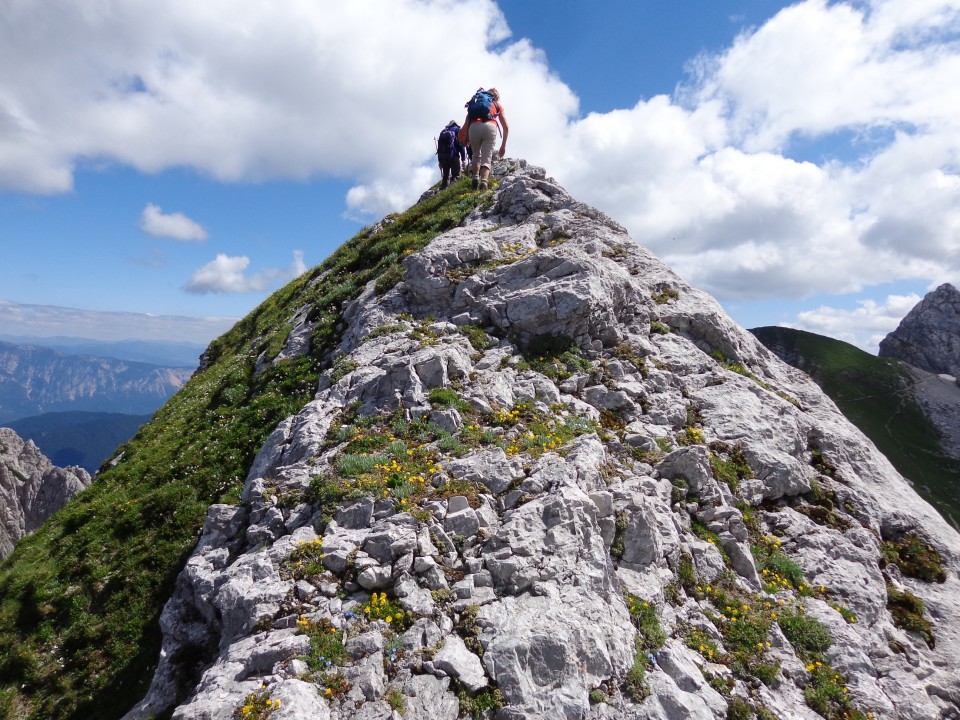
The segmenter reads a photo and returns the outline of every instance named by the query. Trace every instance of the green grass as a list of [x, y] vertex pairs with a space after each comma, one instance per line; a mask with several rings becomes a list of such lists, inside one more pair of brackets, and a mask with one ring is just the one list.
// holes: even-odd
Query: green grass
[[428, 399], [432, 406], [436, 408], [454, 408], [468, 413], [471, 409], [470, 404], [462, 399], [454, 389], [450, 388], [438, 388], [432, 388], [429, 394]]
[[908, 590], [900, 591], [891, 585], [887, 585], [888, 598], [887, 607], [891, 614], [895, 625], [905, 630], [919, 634], [932, 649], [935, 644], [935, 638], [932, 624], [924, 615], [924, 603]]
[[475, 720], [487, 717], [487, 713], [501, 709], [506, 705], [506, 700], [499, 688], [488, 686], [471, 695], [465, 690], [461, 690], [458, 694], [460, 716], [469, 716]]
[[[237, 503], [252, 458], [279, 421], [300, 409], [312, 396], [331, 351], [343, 331], [341, 311], [373, 279], [382, 293], [402, 278], [401, 258], [425, 246], [436, 234], [458, 225], [482, 197], [456, 184], [395, 217], [377, 232], [366, 229], [344, 244], [322, 264], [276, 292], [208, 348], [202, 368], [119, 452], [123, 458], [113, 467], [105, 466], [94, 485], [22, 542], [0, 568], [0, 706], [17, 707], [17, 720], [113, 719], [121, 716], [145, 694], [160, 650], [159, 614], [195, 542], [208, 505], [219, 502]], [[316, 323], [308, 356], [278, 363], [255, 376], [256, 358], [275, 358], [283, 346], [297, 308], [310, 306], [308, 319]], [[327, 496], [334, 487], [317, 487], [314, 493]]]
[[332, 665], [341, 665], [349, 659], [342, 641], [342, 633], [338, 631], [328, 619], [324, 618], [316, 622], [303, 619], [298, 621], [298, 632], [307, 635], [310, 640], [310, 653], [303, 658], [312, 671], [319, 672]]
[[719, 442], [713, 442], [711, 446], [710, 462], [715, 478], [726, 484], [732, 492], [736, 493], [742, 480], [752, 477], [753, 473], [739, 444], [732, 446]]
[[654, 605], [650, 602], [637, 597], [629, 593], [625, 593], [625, 601], [631, 618], [638, 631], [638, 648], [646, 652], [656, 651], [666, 643], [666, 635], [662, 628]]
[[795, 612], [791, 610], [784, 610], [778, 622], [782, 631], [801, 657], [815, 653], [823, 653], [832, 645], [833, 639], [828, 629], [816, 619], [801, 612]]
[[592, 363], [583, 356], [579, 348], [575, 346], [572, 338], [565, 336], [537, 335], [522, 351], [523, 360], [518, 366], [518, 370], [532, 369], [545, 375], [556, 382], [561, 382], [576, 373], [587, 373], [593, 368]]
[[727, 720], [751, 720], [755, 715], [753, 706], [743, 699], [734, 697], [730, 699], [726, 716]]
[[641, 702], [650, 694], [650, 690], [646, 682], [646, 652], [642, 647], [642, 640], [638, 637], [635, 641], [635, 650], [634, 661], [627, 673], [624, 680], [623, 687], [624, 693], [635, 702]]
[[490, 338], [480, 326], [476, 325], [467, 325], [459, 327], [459, 332], [465, 336], [475, 351], [482, 352], [490, 348], [493, 344]]
[[751, 547], [757, 569], [764, 584], [764, 589], [771, 594], [784, 589], [790, 589], [805, 593], [809, 591], [809, 586], [805, 579], [803, 568], [780, 550], [780, 543], [777, 538], [770, 536], [764, 536], [757, 539]]
[[960, 501], [956, 488], [960, 482], [960, 463], [945, 454], [940, 447], [940, 434], [917, 404], [904, 396], [903, 390], [914, 381], [899, 361], [887, 358], [879, 358], [841, 341], [798, 330], [776, 327], [762, 327], [750, 331], [763, 343], [791, 364], [809, 374], [836, 404], [846, 417], [871, 439], [902, 475], [910, 480], [919, 494], [936, 507], [945, 518], [960, 528]]
[[400, 689], [394, 686], [388, 687], [384, 695], [384, 701], [389, 705], [392, 710], [402, 716], [404, 715], [405, 709], [405, 697]]
[[939, 553], [919, 536], [915, 534], [908, 534], [896, 540], [888, 540], [883, 542], [881, 546], [881, 556], [884, 562], [897, 565], [903, 574], [929, 582], [943, 583], [946, 579], [946, 572], [943, 566], [943, 560]]

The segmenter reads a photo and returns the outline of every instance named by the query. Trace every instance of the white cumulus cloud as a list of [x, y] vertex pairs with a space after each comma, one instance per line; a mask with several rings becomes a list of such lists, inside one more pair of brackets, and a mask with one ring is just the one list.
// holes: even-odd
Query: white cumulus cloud
[[141, 215], [139, 224], [142, 229], [151, 235], [170, 238], [183, 241], [204, 241], [209, 237], [203, 226], [181, 213], [174, 213], [164, 214], [161, 208], [149, 202]]
[[790, 327], [832, 337], [850, 343], [875, 354], [882, 339], [896, 328], [901, 320], [922, 298], [914, 293], [905, 295], [888, 295], [885, 301], [880, 303], [870, 300], [859, 301], [857, 309], [849, 310], [821, 306], [813, 310], [799, 313], [795, 323], [789, 323]]
[[[124, 164], [146, 173], [187, 166], [222, 182], [343, 176], [355, 184], [344, 200], [348, 213], [378, 215], [407, 207], [436, 175], [431, 139], [449, 118], [460, 119], [467, 94], [493, 82], [502, 93], [512, 129], [507, 153], [543, 166], [576, 196], [608, 213], [691, 282], [725, 302], [868, 292], [886, 283], [960, 277], [960, 2], [956, 0], [802, 0], [739, 36], [722, 52], [696, 58], [675, 95], [639, 98], [631, 107], [581, 116], [577, 97], [551, 69], [545, 55], [525, 39], [513, 37], [494, 0], [388, 0], [263, 3], [258, 0], [103, 0], [92, 9], [74, 0], [7, 3], [0, 29], [0, 189], [49, 194], [69, 190], [77, 162], [92, 159]], [[197, 272], [187, 287], [192, 292], [244, 292], [268, 281], [262, 273], [248, 274], [248, 259], [224, 254]], [[850, 317], [868, 324], [868, 312]]]
[[211, 339], [229, 330], [238, 321], [237, 317], [189, 317], [128, 312], [109, 312], [42, 305], [22, 304], [0, 300], [0, 333], [13, 335], [43, 337], [56, 337], [60, 336], [108, 341], [172, 339], [202, 344], [209, 343]]
[[246, 273], [251, 261], [247, 256], [236, 256], [232, 257], [222, 253], [217, 254], [216, 258], [194, 272], [191, 278], [184, 288], [187, 292], [195, 294], [222, 293], [242, 293], [260, 291], [270, 286], [282, 284], [306, 272], [302, 251], [296, 250], [291, 266], [284, 269], [268, 269], [251, 274]]
[[[454, 116], [467, 98], [458, 99], [517, 62], [526, 63], [516, 74], [542, 84], [549, 79], [546, 66], [529, 46], [493, 52], [487, 48], [507, 36], [503, 17], [493, 0], [375, 0], [359, 3], [325, 0], [276, 4], [250, 0], [172, 0], [159, 4], [145, 0], [105, 0], [92, 9], [74, 0], [50, 0], [42, 6], [23, 2], [7, 3], [0, 26], [0, 169], [0, 187], [31, 192], [69, 190], [77, 158], [103, 158], [151, 173], [178, 166], [194, 167], [222, 181], [306, 178], [322, 173], [374, 180], [384, 175], [399, 177], [432, 154], [430, 137], [439, 118]], [[457, 52], [449, 53], [451, 36], [457, 36]], [[567, 103], [576, 102], [566, 89]]]
[[[571, 122], [565, 150], [553, 165], [556, 174], [579, 198], [600, 206], [689, 280], [724, 301], [862, 292], [873, 285], [902, 280], [928, 280], [960, 270], [960, 87], [953, 78], [960, 76], [960, 4], [953, 0], [929, 0], [916, 4], [885, 0], [857, 3], [808, 0], [786, 8], [760, 28], [741, 35], [727, 51], [694, 63], [695, 77], [673, 98], [652, 98], [631, 109]], [[806, 145], [822, 149], [805, 158]]]

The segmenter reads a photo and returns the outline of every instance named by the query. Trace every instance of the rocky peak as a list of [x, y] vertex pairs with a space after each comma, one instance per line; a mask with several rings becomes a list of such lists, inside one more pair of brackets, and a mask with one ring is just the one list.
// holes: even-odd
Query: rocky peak
[[878, 356], [895, 358], [928, 372], [960, 377], [960, 291], [950, 284], [945, 283], [926, 295], [902, 320], [896, 330], [888, 334], [880, 343]]
[[50, 460], [42, 454], [32, 441], [24, 441], [12, 429], [0, 427], [0, 559], [9, 555], [18, 540], [37, 529], [53, 513], [62, 507], [79, 492], [91, 484], [91, 476], [85, 469], [78, 467], [61, 468], [54, 466]]
[[[345, 309], [342, 339], [309, 404], [277, 426], [249, 470], [241, 504], [210, 506], [203, 532], [160, 619], [165, 641], [150, 692], [126, 717], [219, 718], [533, 718], [946, 718], [960, 715], [960, 538], [806, 376], [783, 363], [728, 318], [713, 298], [691, 287], [600, 212], [576, 201], [540, 168], [509, 160], [495, 168], [495, 187], [467, 220], [403, 260], [403, 281], [379, 294], [374, 281]], [[303, 352], [308, 311], [295, 314], [284, 356]], [[463, 182], [443, 192], [466, 193]]]

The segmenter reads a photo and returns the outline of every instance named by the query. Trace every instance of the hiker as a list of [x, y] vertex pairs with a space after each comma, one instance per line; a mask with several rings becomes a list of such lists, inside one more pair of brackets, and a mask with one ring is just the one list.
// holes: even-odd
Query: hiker
[[460, 126], [452, 119], [440, 133], [437, 142], [437, 152], [438, 162], [441, 172], [441, 189], [446, 188], [451, 182], [455, 182], [459, 178], [466, 155], [465, 150], [458, 138]]
[[493, 158], [494, 148], [498, 132], [502, 133], [502, 141], [499, 148], [498, 157], [503, 158], [506, 151], [506, 145], [509, 129], [503, 107], [499, 100], [499, 93], [495, 87], [487, 90], [480, 88], [466, 106], [468, 110], [465, 124], [468, 128], [468, 138], [472, 153], [472, 189], [486, 190]]

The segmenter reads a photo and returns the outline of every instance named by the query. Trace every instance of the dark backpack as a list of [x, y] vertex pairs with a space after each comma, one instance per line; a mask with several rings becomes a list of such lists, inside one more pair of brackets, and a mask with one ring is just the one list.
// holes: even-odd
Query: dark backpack
[[437, 154], [440, 161], [448, 161], [454, 158], [458, 154], [456, 145], [457, 141], [457, 131], [460, 129], [456, 126], [450, 126], [443, 129], [439, 136], [437, 144]]
[[493, 113], [495, 102], [493, 95], [481, 87], [473, 96], [466, 105], [469, 120], [480, 120], [487, 121], [495, 118]]

